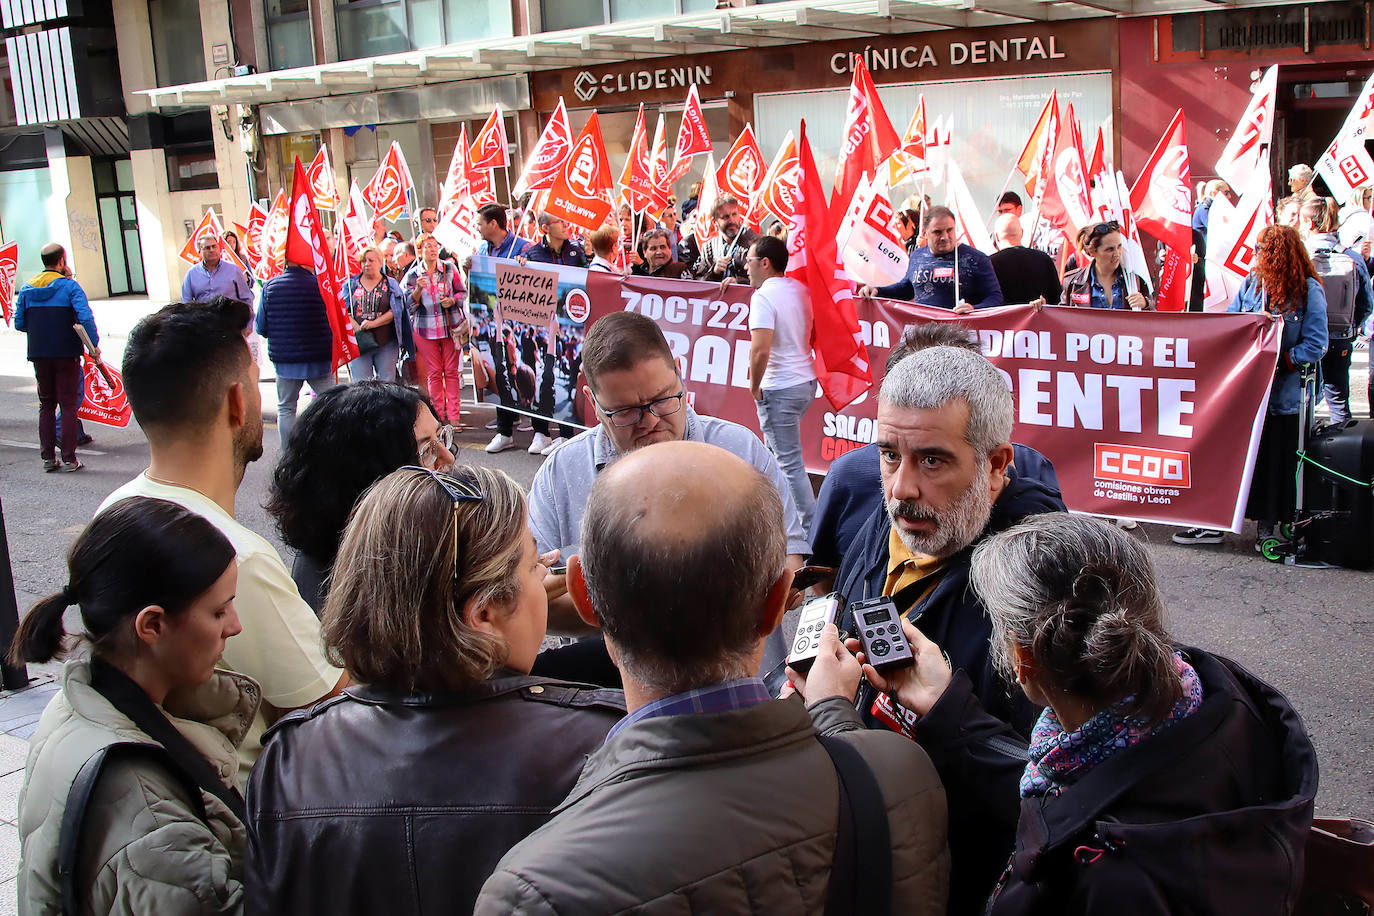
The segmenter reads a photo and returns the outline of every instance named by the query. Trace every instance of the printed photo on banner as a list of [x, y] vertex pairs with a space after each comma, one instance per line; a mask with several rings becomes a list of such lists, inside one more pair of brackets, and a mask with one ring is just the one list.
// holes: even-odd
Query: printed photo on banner
[[586, 269], [551, 264], [527, 263], [474, 255], [469, 281], [469, 300], [474, 342], [486, 371], [474, 375], [475, 380], [485, 379], [485, 388], [476, 393], [479, 401], [494, 395], [504, 405], [525, 414], [581, 426], [588, 425], [578, 398], [584, 328], [591, 316]]

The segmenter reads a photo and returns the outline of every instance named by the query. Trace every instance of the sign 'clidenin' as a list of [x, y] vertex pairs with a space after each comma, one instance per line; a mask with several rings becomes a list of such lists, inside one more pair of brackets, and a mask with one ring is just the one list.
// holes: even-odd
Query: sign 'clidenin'
[[712, 81], [712, 67], [708, 65], [687, 66], [647, 69], [618, 74], [610, 73], [599, 76], [585, 70], [578, 73], [574, 81], [574, 92], [581, 101], [589, 102], [599, 93], [605, 95], [634, 91], [664, 90], [692, 85], [710, 85]]

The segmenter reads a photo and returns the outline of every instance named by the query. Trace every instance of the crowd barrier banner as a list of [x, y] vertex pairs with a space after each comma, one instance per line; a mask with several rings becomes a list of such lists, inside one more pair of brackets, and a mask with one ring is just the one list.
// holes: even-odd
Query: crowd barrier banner
[[[1014, 441], [1036, 448], [1054, 463], [1066, 504], [1074, 511], [1104, 516], [1239, 530], [1278, 351], [1278, 325], [1263, 315], [1164, 313], [1008, 306], [963, 315], [890, 300], [855, 300], [876, 380], [906, 325], [924, 321], [957, 321], [976, 334], [982, 349], [1004, 375], [1014, 395]], [[757, 414], [748, 388], [750, 288], [736, 284], [721, 291], [718, 284], [586, 272], [579, 287], [572, 268], [561, 268], [558, 315], [570, 354], [558, 361], [559, 403], [554, 418], [594, 416], [579, 394], [574, 405], [569, 374], [581, 366], [581, 322], [574, 327], [564, 303], [572, 296], [574, 315], [589, 325], [612, 311], [636, 311], [653, 319], [663, 329], [696, 410], [758, 430]], [[838, 412], [819, 396], [802, 421], [802, 441], [808, 469], [822, 474], [838, 456], [876, 440], [877, 385], [870, 392]], [[590, 301], [584, 317], [578, 292]]]

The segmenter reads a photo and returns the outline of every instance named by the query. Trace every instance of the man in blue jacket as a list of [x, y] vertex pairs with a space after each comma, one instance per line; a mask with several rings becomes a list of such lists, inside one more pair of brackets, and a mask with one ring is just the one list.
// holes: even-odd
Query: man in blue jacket
[[[84, 466], [75, 456], [80, 429], [74, 419], [84, 391], [80, 357], [84, 346], [74, 327], [78, 323], [84, 328], [93, 346], [98, 346], [99, 339], [93, 316], [83, 290], [71, 277], [64, 247], [52, 242], [40, 251], [44, 269], [19, 290], [15, 315], [15, 328], [28, 334], [27, 357], [34, 365], [39, 401], [39, 431], [40, 453], [45, 471], [78, 471]], [[72, 418], [62, 426], [61, 463], [57, 458], [57, 435], [56, 410], [60, 406], [64, 417]]]
[[316, 396], [337, 384], [332, 363], [333, 340], [325, 305], [320, 295], [313, 269], [287, 261], [284, 272], [265, 283], [256, 318], [256, 332], [268, 340], [268, 352], [275, 369], [278, 400], [278, 430], [281, 447], [285, 449], [296, 414], [298, 398], [303, 383], [307, 382]]
[[859, 290], [860, 296], [914, 301], [918, 304], [948, 309], [961, 314], [971, 312], [975, 308], [987, 308], [1004, 305], [1004, 298], [989, 256], [971, 246], [957, 243], [955, 214], [947, 207], [935, 206], [928, 209], [922, 229], [926, 244], [911, 251], [906, 277], [897, 283], [879, 287], [864, 285]]

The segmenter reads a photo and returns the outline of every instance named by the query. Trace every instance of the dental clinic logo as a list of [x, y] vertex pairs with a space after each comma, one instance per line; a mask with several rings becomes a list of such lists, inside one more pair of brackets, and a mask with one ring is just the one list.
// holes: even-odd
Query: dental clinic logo
[[574, 80], [574, 92], [581, 101], [588, 102], [594, 98], [598, 90], [598, 80], [593, 74], [587, 71], [581, 71]]

